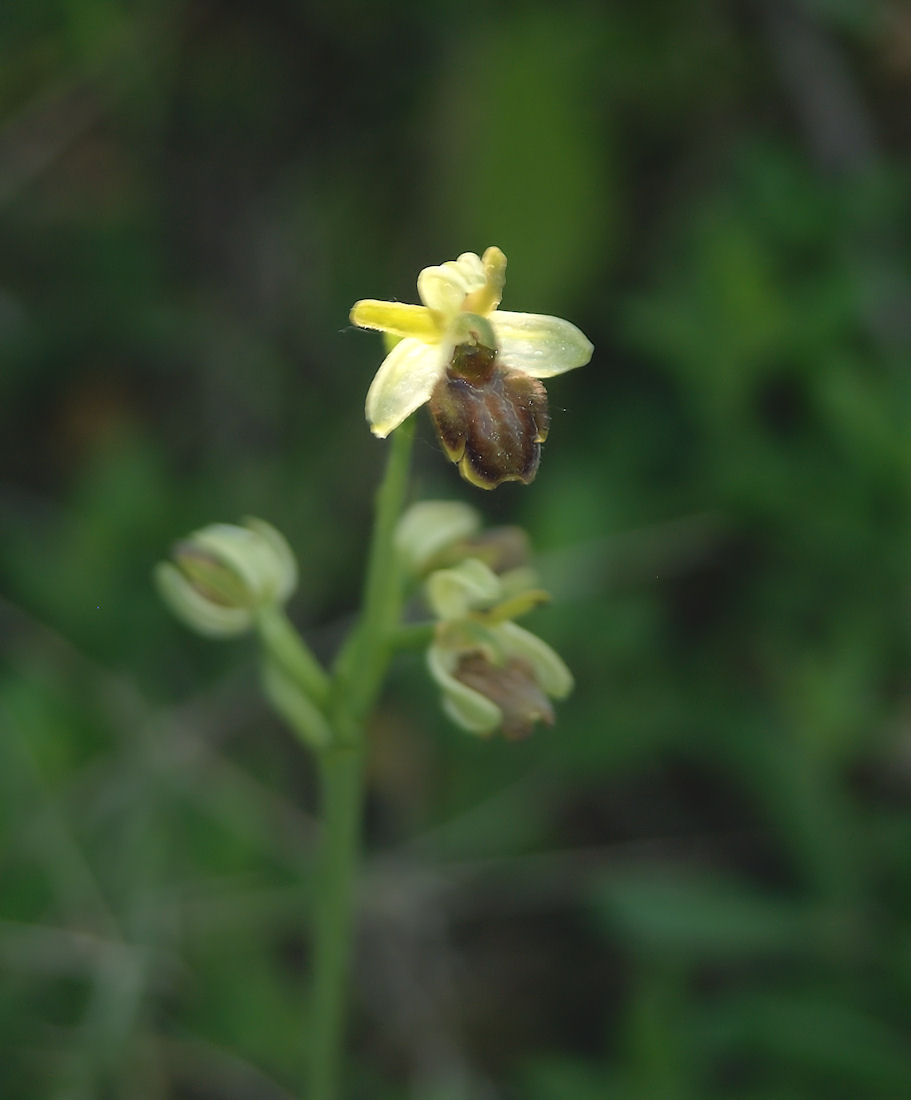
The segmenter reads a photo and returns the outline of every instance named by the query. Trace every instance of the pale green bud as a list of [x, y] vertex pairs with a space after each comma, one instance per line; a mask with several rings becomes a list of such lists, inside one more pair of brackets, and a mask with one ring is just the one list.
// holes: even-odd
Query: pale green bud
[[507, 575], [518, 574], [515, 582], [509, 580], [510, 584], [519, 584], [519, 578], [531, 576], [529, 565], [531, 553], [528, 535], [523, 529], [517, 526], [502, 526], [489, 529], [467, 539], [459, 548], [462, 557], [476, 557], [483, 561], [507, 583]]
[[445, 558], [448, 551], [476, 533], [480, 527], [480, 518], [477, 512], [467, 504], [455, 501], [423, 501], [413, 505], [404, 513], [397, 526], [396, 533], [396, 547], [401, 558], [411, 572], [416, 575], [421, 575]]
[[291, 595], [297, 585], [297, 566], [291, 550], [283, 536], [272, 526], [260, 519], [246, 518], [243, 525], [214, 524], [199, 530], [174, 546], [173, 561], [159, 563], [155, 570], [155, 579], [162, 597], [177, 617], [193, 630], [212, 637], [229, 637], [243, 633], [252, 627], [258, 608], [283, 604]]

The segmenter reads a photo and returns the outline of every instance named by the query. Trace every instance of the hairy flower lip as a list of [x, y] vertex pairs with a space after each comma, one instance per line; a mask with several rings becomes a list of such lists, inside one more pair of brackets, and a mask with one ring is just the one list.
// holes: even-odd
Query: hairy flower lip
[[528, 737], [539, 721], [551, 727], [555, 719], [553, 707], [538, 682], [533, 666], [525, 658], [510, 656], [501, 664], [492, 663], [482, 651], [471, 651], [462, 655], [453, 674], [455, 679], [493, 703], [501, 712], [500, 727], [508, 740], [520, 740]]
[[478, 333], [479, 344], [491, 340], [503, 366], [538, 379], [553, 376], [588, 363], [594, 349], [590, 341], [572, 323], [552, 316], [509, 312], [497, 309], [505, 282], [506, 257], [498, 247], [488, 248], [481, 259], [475, 253], [463, 253], [457, 260], [423, 269], [418, 278], [418, 292], [422, 305], [366, 299], [356, 303], [350, 313], [354, 325], [387, 333], [401, 340], [384, 359], [368, 391], [365, 414], [374, 434], [383, 439], [430, 398], [438, 382], [444, 377], [455, 347], [465, 340], [467, 314], [484, 321], [484, 330]]
[[531, 482], [536, 475], [541, 458], [541, 445], [549, 434], [549, 416], [546, 391], [539, 380], [499, 364], [494, 355], [462, 354], [456, 349], [453, 365], [437, 383], [427, 404], [443, 450], [458, 467], [464, 479], [482, 489], [491, 490], [507, 481]]

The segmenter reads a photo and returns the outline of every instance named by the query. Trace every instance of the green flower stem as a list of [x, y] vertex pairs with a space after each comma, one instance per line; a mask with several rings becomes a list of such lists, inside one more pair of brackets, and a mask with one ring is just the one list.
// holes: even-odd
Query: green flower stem
[[325, 708], [329, 700], [331, 684], [329, 676], [306, 645], [288, 619], [282, 607], [270, 604], [259, 609], [256, 616], [256, 625], [263, 645], [270, 656], [303, 690], [318, 707]]
[[395, 550], [395, 530], [405, 502], [415, 423], [412, 416], [394, 432], [384, 477], [377, 491], [374, 528], [367, 568], [362, 617], [339, 656], [335, 671], [336, 699], [343, 714], [360, 729], [371, 709], [380, 688], [392, 649], [392, 636], [401, 613], [403, 582], [403, 571]]
[[335, 747], [321, 754], [319, 759], [322, 794], [323, 831], [321, 858], [316, 883], [317, 892], [314, 919], [314, 958], [310, 1021], [311, 1056], [308, 1100], [336, 1100], [339, 1087], [354, 916], [354, 886], [359, 857], [363, 788], [364, 754], [361, 748]]
[[323, 806], [324, 832], [315, 917], [313, 979], [310, 1022], [311, 1054], [308, 1100], [337, 1100], [339, 1086], [354, 919], [355, 881], [360, 854], [366, 721], [379, 694], [392, 651], [392, 636], [402, 611], [402, 574], [394, 547], [395, 528], [406, 497], [414, 424], [411, 418], [394, 432], [384, 476], [377, 493], [374, 529], [369, 553], [362, 617], [336, 662], [328, 711], [335, 738], [319, 756]]

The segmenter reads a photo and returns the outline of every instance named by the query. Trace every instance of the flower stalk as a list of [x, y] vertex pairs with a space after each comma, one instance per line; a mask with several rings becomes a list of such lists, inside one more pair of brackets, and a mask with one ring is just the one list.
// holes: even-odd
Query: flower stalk
[[362, 725], [379, 689], [392, 650], [392, 636], [400, 614], [404, 576], [395, 541], [396, 527], [406, 499], [408, 476], [415, 426], [413, 418], [408, 418], [394, 435], [383, 479], [376, 494], [374, 529], [369, 552], [361, 619], [339, 655], [334, 671], [335, 711], [343, 725], [350, 720]]
[[393, 438], [384, 476], [377, 493], [361, 620], [341, 653], [334, 669], [330, 707], [335, 739], [319, 756], [324, 833], [318, 877], [313, 948], [313, 978], [310, 1020], [311, 1046], [308, 1099], [331, 1100], [338, 1094], [354, 929], [355, 884], [360, 855], [366, 722], [380, 690], [394, 643], [394, 634], [401, 612], [403, 574], [395, 549], [396, 526], [405, 501], [414, 429], [413, 421], [404, 423]]
[[336, 746], [319, 755], [323, 824], [313, 919], [313, 963], [309, 1020], [310, 1050], [307, 1097], [311, 1100], [334, 1100], [339, 1092], [356, 904], [355, 885], [360, 853], [364, 760], [363, 746]]
[[328, 702], [331, 688], [330, 678], [290, 622], [283, 608], [275, 605], [269, 605], [258, 610], [256, 624], [263, 645], [269, 657], [284, 670], [286, 674], [297, 682], [313, 703], [323, 709]]

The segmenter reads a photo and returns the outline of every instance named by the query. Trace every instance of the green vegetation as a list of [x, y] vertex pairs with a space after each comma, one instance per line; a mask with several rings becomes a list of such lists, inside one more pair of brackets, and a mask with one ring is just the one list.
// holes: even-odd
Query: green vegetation
[[289, 613], [322, 659], [332, 657], [357, 605], [372, 500], [388, 445], [370, 437], [361, 404], [382, 352], [346, 320], [357, 297], [414, 299], [414, 272], [440, 258], [499, 244], [509, 259], [506, 305], [572, 319], [595, 343], [594, 361], [548, 386], [554, 423], [535, 484], [474, 492], [439, 453], [427, 414], [419, 415], [413, 480], [421, 496], [468, 500], [490, 520], [530, 530], [553, 601], [532, 624], [572, 666], [577, 685], [554, 726], [521, 743], [477, 740], [447, 723], [418, 653], [398, 657], [369, 738], [368, 821], [348, 1067], [350, 1098], [435, 1100], [890, 1100], [911, 1094], [911, 196], [908, 184], [911, 23], [898, 0], [767, 0], [493, 6], [53, 0], [0, 5], [0, 1092], [4, 1100], [275, 1100], [300, 1095], [315, 844], [313, 766], [259, 698], [253, 643], [202, 641], [176, 624], [154, 592], [150, 572], [175, 538], [212, 521], [260, 515], [286, 533], [302, 566]]

